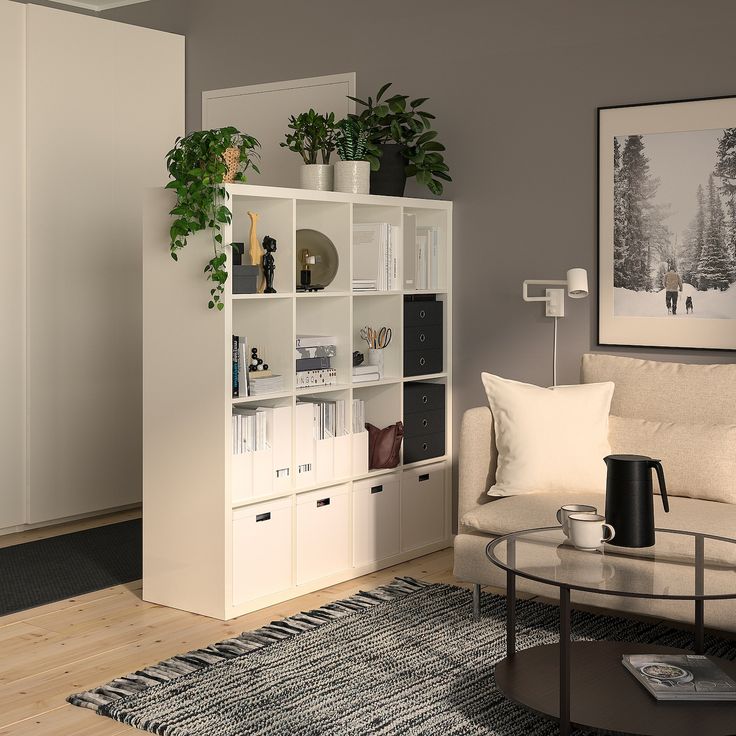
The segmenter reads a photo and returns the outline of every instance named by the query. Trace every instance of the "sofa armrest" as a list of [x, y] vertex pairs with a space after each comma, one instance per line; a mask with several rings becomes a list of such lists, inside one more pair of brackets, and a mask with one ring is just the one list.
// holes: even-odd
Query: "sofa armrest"
[[490, 501], [487, 492], [495, 478], [497, 454], [495, 444], [492, 416], [489, 407], [478, 407], [467, 410], [463, 415], [460, 432], [458, 516], [462, 532], [462, 517], [469, 511]]

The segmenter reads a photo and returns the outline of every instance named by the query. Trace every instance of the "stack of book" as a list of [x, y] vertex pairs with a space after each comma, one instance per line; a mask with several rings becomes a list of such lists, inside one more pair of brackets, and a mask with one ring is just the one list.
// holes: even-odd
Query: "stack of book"
[[273, 374], [269, 371], [253, 371], [249, 373], [249, 395], [254, 396], [260, 396], [283, 391], [285, 386], [283, 376], [278, 374]]
[[404, 243], [404, 284], [406, 289], [431, 290], [440, 288], [440, 232], [437, 226], [417, 226], [415, 216], [407, 213], [404, 217], [405, 238]]
[[401, 289], [398, 270], [398, 252], [400, 241], [400, 228], [388, 223], [355, 223], [353, 227], [353, 274], [352, 287], [354, 291], [393, 291]]
[[637, 655], [623, 655], [622, 664], [646, 690], [658, 701], [736, 701], [736, 682], [720, 669], [715, 662], [703, 655], [682, 655], [641, 654]]
[[370, 365], [353, 366], [353, 383], [360, 383], [376, 381], [380, 380], [382, 377], [378, 366]]
[[352, 433], [357, 434], [366, 431], [365, 426], [366, 422], [365, 417], [365, 402], [360, 399], [353, 399], [352, 404]]
[[334, 336], [301, 334], [296, 336], [295, 355], [296, 379], [296, 388], [331, 385], [337, 383], [337, 371], [332, 365], [332, 359], [337, 355], [337, 340]]
[[241, 454], [245, 452], [253, 452], [267, 449], [267, 413], [259, 409], [249, 409], [238, 407], [233, 407], [232, 424], [233, 454]]

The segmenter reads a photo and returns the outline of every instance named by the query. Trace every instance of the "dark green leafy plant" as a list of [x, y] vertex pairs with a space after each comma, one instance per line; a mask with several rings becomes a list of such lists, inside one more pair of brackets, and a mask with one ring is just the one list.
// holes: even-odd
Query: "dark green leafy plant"
[[208, 228], [212, 230], [214, 254], [203, 269], [208, 280], [213, 282], [208, 305], [210, 309], [223, 310], [222, 296], [228, 276], [226, 265], [227, 253], [223, 245], [222, 227], [232, 221], [232, 214], [225, 202], [228, 197], [224, 183], [227, 167], [222, 156], [228, 148], [238, 148], [239, 160], [235, 181], [246, 182], [245, 172], [250, 168], [259, 173], [257, 165], [259, 142], [254, 137], [241, 133], [234, 126], [219, 129], [198, 131], [177, 140], [173, 149], [167, 154], [166, 161], [168, 172], [172, 179], [165, 187], [176, 191], [177, 203], [170, 213], [175, 218], [170, 229], [170, 253], [173, 260], [178, 260], [178, 252], [186, 246], [188, 236]]
[[285, 147], [292, 151], [301, 155], [305, 164], [318, 164], [318, 157], [321, 153], [322, 164], [329, 164], [331, 154], [335, 149], [335, 117], [334, 112], [324, 115], [311, 110], [289, 118], [288, 128], [293, 132], [285, 132], [285, 141], [280, 143], [280, 147]]
[[409, 96], [396, 94], [384, 100], [384, 95], [392, 83], [387, 83], [380, 88], [375, 98], [369, 97], [365, 100], [354, 97], [349, 97], [364, 108], [359, 114], [349, 116], [362, 123], [369, 132], [366, 157], [371, 163], [372, 171], [379, 171], [381, 151], [379, 145], [394, 143], [399, 145], [406, 164], [405, 172], [408, 177], [414, 177], [434, 194], [439, 195], [443, 190], [442, 181], [452, 181], [442, 153], [446, 148], [436, 140], [438, 134], [431, 126], [435, 116], [422, 108], [429, 98], [417, 98], [410, 101]]
[[348, 117], [339, 121], [336, 125], [335, 140], [335, 144], [337, 152], [341, 160], [346, 161], [367, 161], [367, 147], [369, 136], [369, 131], [361, 121], [355, 118]]

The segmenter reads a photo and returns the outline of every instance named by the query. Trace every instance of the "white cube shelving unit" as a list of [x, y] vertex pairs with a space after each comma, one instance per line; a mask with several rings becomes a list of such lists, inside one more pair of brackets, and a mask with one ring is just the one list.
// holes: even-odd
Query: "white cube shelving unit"
[[[229, 279], [222, 313], [206, 309], [209, 286], [201, 270], [212, 249], [211, 233], [197, 234], [175, 264], [167, 252], [173, 193], [154, 189], [146, 195], [143, 247], [144, 279], [144, 595], [145, 600], [221, 619], [229, 618], [447, 547], [451, 544], [452, 372], [452, 203], [444, 201], [359, 195], [235, 184], [227, 186], [234, 221], [224, 234], [225, 242], [249, 242], [249, 211], [259, 212], [258, 240], [269, 234], [277, 239], [275, 294], [232, 295]], [[233, 405], [292, 407], [292, 453], [295, 444], [294, 407], [301, 396], [317, 396], [365, 401], [366, 420], [381, 427], [403, 419], [403, 384], [419, 380], [445, 384], [445, 455], [391, 469], [350, 474], [351, 462], [339, 462], [340, 474], [299, 488], [295, 477], [279, 491], [242, 498], [232, 493], [231, 415]], [[435, 225], [440, 233], [439, 284], [435, 290], [357, 293], [351, 291], [353, 222], [403, 222], [403, 214], [414, 214], [417, 225]], [[433, 294], [444, 303], [444, 371], [426, 376], [403, 377], [403, 303], [406, 295]], [[326, 234], [338, 248], [339, 266], [336, 278], [323, 292], [296, 292], [296, 230], [309, 227]], [[231, 398], [231, 335], [246, 335], [250, 346], [257, 346], [274, 372], [285, 376], [285, 390], [268, 396]], [[322, 388], [294, 389], [294, 338], [300, 333], [334, 335], [338, 340], [337, 384]], [[380, 382], [352, 384], [352, 351], [365, 349], [358, 331], [366, 324], [392, 326], [393, 339], [385, 354], [385, 376]], [[385, 485], [385, 494], [371, 494], [371, 487]], [[353, 453], [363, 438], [351, 438]]]

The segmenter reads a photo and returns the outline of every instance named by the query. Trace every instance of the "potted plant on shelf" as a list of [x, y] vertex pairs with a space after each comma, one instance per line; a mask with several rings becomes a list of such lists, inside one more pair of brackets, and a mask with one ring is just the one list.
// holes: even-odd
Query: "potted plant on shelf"
[[227, 252], [223, 242], [222, 227], [232, 221], [232, 213], [225, 203], [228, 197], [224, 184], [228, 181], [246, 181], [245, 174], [249, 167], [260, 174], [257, 166], [259, 142], [256, 138], [242, 133], [232, 126], [213, 130], [197, 131], [177, 140], [174, 147], [166, 156], [167, 169], [172, 180], [166, 187], [176, 193], [177, 203], [170, 213], [174, 218], [170, 230], [170, 253], [173, 260], [178, 260], [178, 252], [187, 245], [188, 236], [209, 228], [212, 232], [214, 253], [203, 269], [207, 279], [213, 283], [208, 304], [209, 309], [223, 310], [222, 296], [228, 276], [226, 265]]
[[[329, 162], [331, 154], [335, 148], [335, 113], [321, 114], [311, 110], [289, 118], [288, 128], [291, 132], [286, 131], [285, 140], [280, 145], [302, 156], [304, 163], [300, 171], [300, 188], [313, 189], [323, 191], [331, 191], [333, 186], [333, 167]], [[317, 162], [321, 156], [321, 163]]]
[[337, 152], [341, 160], [335, 163], [334, 179], [335, 191], [340, 192], [360, 194], [368, 194], [370, 190], [370, 163], [367, 159], [367, 148], [369, 132], [361, 120], [349, 117], [339, 121], [336, 125], [335, 136], [335, 144]]
[[362, 123], [369, 131], [367, 157], [371, 165], [370, 192], [376, 194], [403, 196], [407, 177], [414, 177], [437, 196], [443, 192], [443, 181], [452, 181], [442, 153], [446, 148], [436, 140], [437, 132], [431, 128], [435, 116], [422, 108], [429, 98], [418, 98], [410, 101], [409, 96], [396, 94], [388, 98], [382, 98], [392, 83], [387, 83], [380, 88], [375, 98], [370, 97], [366, 100], [349, 97], [364, 108], [360, 113], [350, 116]]

